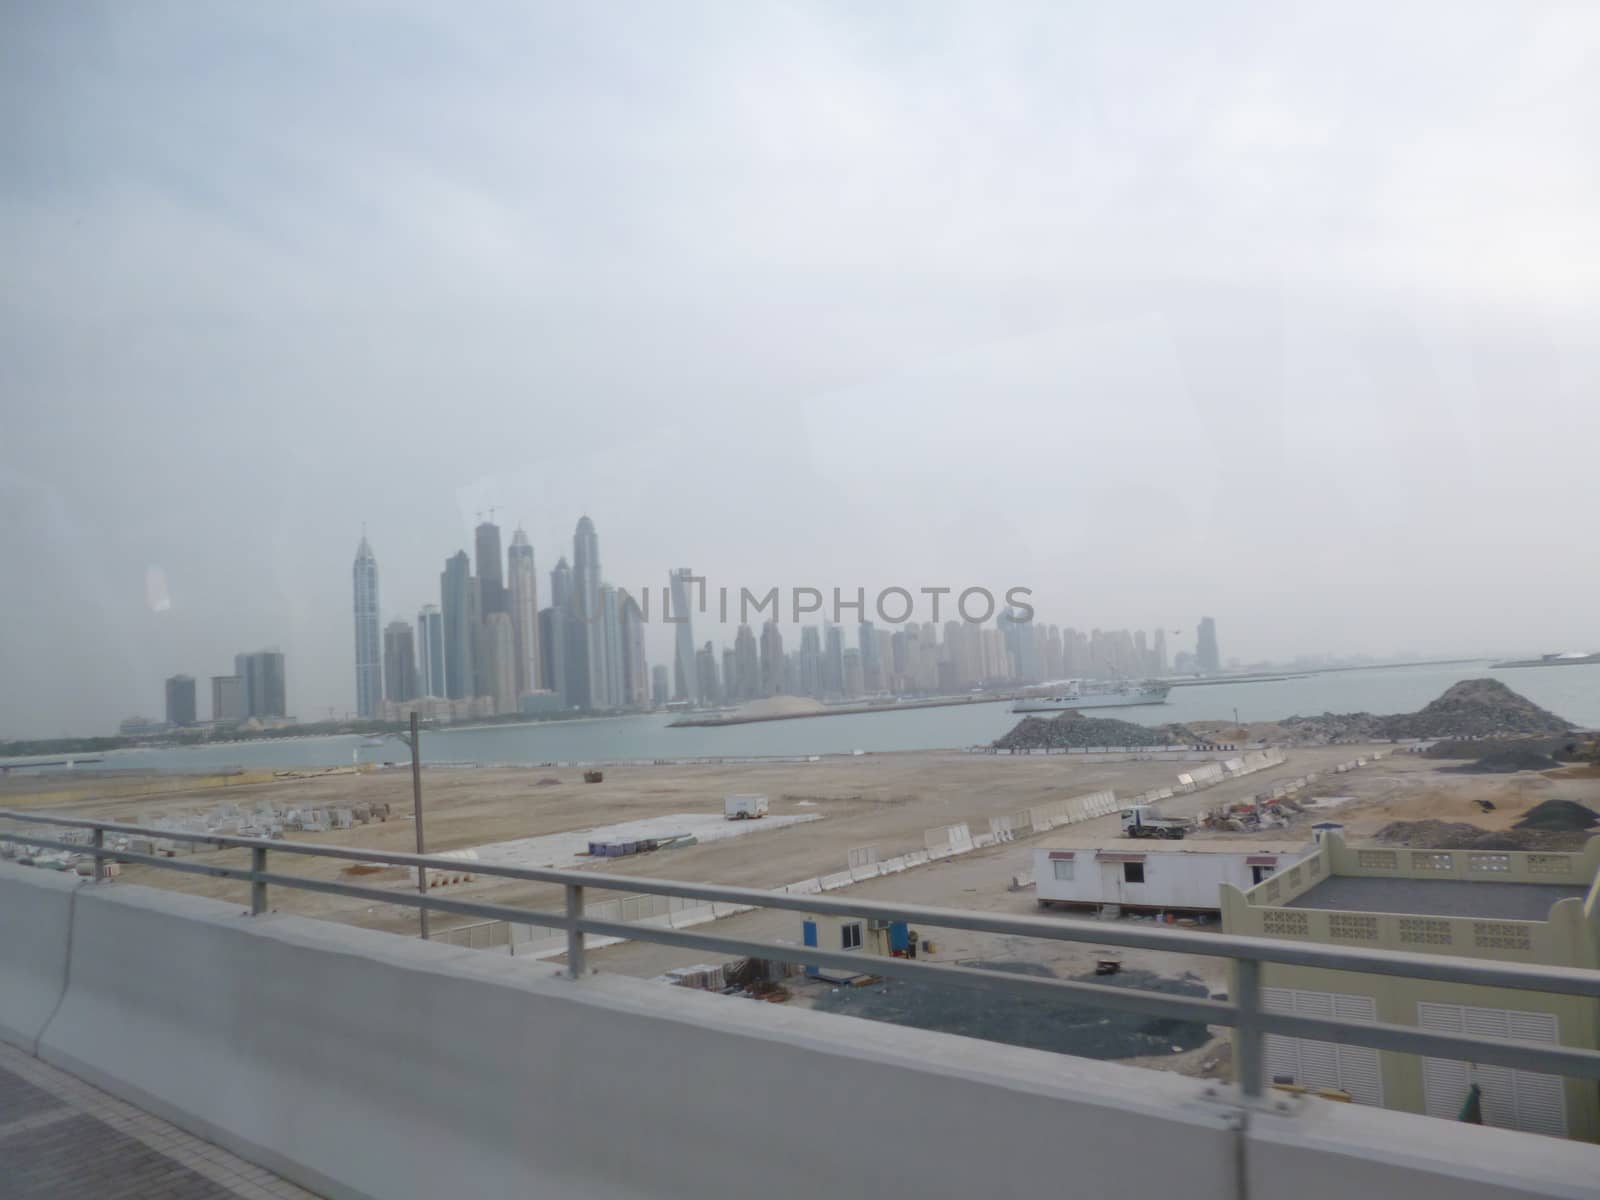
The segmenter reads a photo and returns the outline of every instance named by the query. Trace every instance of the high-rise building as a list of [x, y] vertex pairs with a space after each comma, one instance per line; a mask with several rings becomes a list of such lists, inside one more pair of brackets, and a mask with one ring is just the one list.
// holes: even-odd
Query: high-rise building
[[478, 583], [471, 573], [470, 561], [465, 551], [459, 551], [447, 560], [441, 578], [442, 627], [444, 648], [445, 695], [451, 699], [469, 699], [479, 693], [476, 684], [474, 618], [477, 607], [475, 595]]
[[795, 691], [802, 696], [820, 697], [824, 690], [822, 670], [822, 644], [819, 630], [814, 624], [801, 627], [799, 647], [796, 660], [796, 678], [794, 684]]
[[884, 687], [878, 654], [878, 646], [873, 623], [869, 621], [863, 621], [858, 626], [857, 642], [862, 670], [864, 692], [875, 693], [881, 691]]
[[721, 652], [721, 664], [722, 698], [724, 702], [734, 702], [739, 698], [738, 683], [738, 667], [736, 653], [733, 647], [725, 646]]
[[196, 724], [196, 690], [194, 677], [180, 674], [168, 678], [165, 682], [165, 705], [166, 721], [168, 725], [181, 727]]
[[497, 714], [519, 712], [519, 697], [516, 685], [516, 669], [515, 642], [510, 614], [501, 611], [487, 614], [483, 617], [483, 626], [487, 632], [486, 645], [489, 657], [490, 671], [487, 693], [493, 697]]
[[211, 676], [212, 701], [211, 718], [214, 723], [232, 723], [244, 720], [247, 715], [243, 680], [239, 675]]
[[879, 683], [880, 690], [893, 691], [892, 664], [892, 632], [885, 629], [874, 629], [874, 636], [877, 646], [876, 656], [880, 678]]
[[842, 663], [843, 693], [846, 698], [858, 698], [864, 693], [864, 677], [861, 661], [861, 653], [858, 647], [843, 651]]
[[609, 583], [603, 583], [599, 591], [601, 617], [599, 627], [601, 639], [605, 689], [603, 699], [594, 707], [615, 708], [623, 705], [624, 673], [621, 608], [617, 589]]
[[281, 652], [269, 649], [235, 656], [235, 674], [241, 678], [246, 716], [260, 720], [281, 719], [287, 716], [284, 657]]
[[691, 621], [692, 602], [691, 598], [693, 573], [691, 569], [684, 567], [669, 571], [670, 595], [670, 612], [664, 616], [675, 624], [674, 699], [694, 701], [700, 698], [697, 693], [699, 675]]
[[1154, 632], [1152, 652], [1154, 661], [1153, 666], [1154, 674], [1163, 675], [1168, 672], [1168, 662], [1164, 629], [1158, 629]]
[[385, 694], [383, 683], [383, 661], [380, 656], [378, 571], [376, 561], [367, 538], [363, 532], [353, 567], [356, 695], [356, 710], [359, 717], [369, 720], [377, 717]]
[[1197, 629], [1197, 638], [1195, 656], [1201, 674], [1215, 674], [1219, 672], [1221, 664], [1214, 619], [1208, 616], [1202, 618]]
[[578, 627], [582, 649], [580, 660], [587, 678], [580, 706], [591, 708], [606, 708], [608, 667], [605, 656], [607, 642], [601, 624], [600, 600], [601, 568], [597, 534], [593, 521], [585, 514], [577, 523], [574, 538], [573, 579], [574, 597], [572, 606], [579, 618]]
[[385, 698], [393, 703], [415, 700], [418, 695], [417, 659], [415, 637], [412, 626], [406, 621], [396, 619], [385, 627], [383, 639]]
[[741, 624], [737, 630], [734, 647], [738, 699], [756, 699], [762, 695], [759, 655], [754, 635], [748, 624]]
[[475, 528], [475, 563], [479, 589], [481, 611], [486, 616], [491, 613], [508, 611], [507, 590], [505, 586], [500, 528], [487, 520]]
[[417, 629], [417, 654], [421, 693], [425, 696], [443, 698], [446, 693], [445, 648], [442, 615], [438, 606], [430, 604], [422, 607], [418, 614]]
[[508, 606], [512, 620], [516, 666], [516, 685], [518, 696], [541, 689], [538, 593], [534, 551], [524, 530], [519, 527], [515, 532], [508, 553]]
[[623, 672], [623, 705], [635, 708], [645, 707], [649, 702], [649, 669], [645, 658], [644, 639], [644, 615], [638, 602], [624, 590], [619, 593], [621, 613], [621, 641]]
[[651, 700], [652, 704], [659, 707], [668, 703], [669, 699], [668, 673], [664, 664], [656, 664], [651, 669]]
[[541, 687], [555, 694], [562, 709], [570, 707], [572, 703], [567, 693], [568, 673], [566, 658], [566, 609], [552, 605], [539, 612], [539, 632], [541, 647], [540, 663], [542, 676]]
[[717, 657], [712, 643], [708, 641], [696, 654], [695, 660], [696, 672], [695, 694], [700, 701], [709, 704], [717, 702], [720, 692], [717, 665]]
[[760, 641], [761, 690], [763, 695], [774, 695], [784, 691], [786, 683], [783, 638], [775, 621], [769, 619], [764, 625]]
[[821, 675], [822, 692], [829, 695], [839, 695], [844, 691], [843, 670], [843, 632], [841, 627], [831, 622], [824, 626]]

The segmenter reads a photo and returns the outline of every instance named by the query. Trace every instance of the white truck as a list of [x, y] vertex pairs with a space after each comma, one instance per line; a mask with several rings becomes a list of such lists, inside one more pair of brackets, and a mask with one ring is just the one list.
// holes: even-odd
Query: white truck
[[737, 794], [725, 796], [724, 809], [725, 818], [729, 820], [740, 820], [761, 818], [767, 814], [769, 805], [767, 796], [752, 794]]
[[1192, 822], [1187, 818], [1161, 817], [1152, 805], [1137, 805], [1121, 811], [1123, 836], [1134, 838], [1155, 838], [1182, 839], [1192, 826]]

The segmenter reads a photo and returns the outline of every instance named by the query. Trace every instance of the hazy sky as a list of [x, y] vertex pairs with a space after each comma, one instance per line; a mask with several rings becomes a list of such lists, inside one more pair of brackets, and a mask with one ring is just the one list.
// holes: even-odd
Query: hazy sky
[[57, 4], [0, 5], [0, 545], [6, 617], [0, 639], [0, 735], [106, 731], [131, 712], [160, 715], [162, 677], [222, 673], [236, 651], [276, 644], [288, 654], [289, 706], [303, 718], [354, 707], [350, 565], [364, 521], [379, 560], [384, 620], [437, 600], [438, 572], [488, 505], [534, 539], [543, 590], [581, 512], [596, 520], [606, 577], [635, 590], [683, 563], [730, 587], [1031, 586], [1042, 619], [1080, 626], [1184, 629], [1214, 614], [1225, 656], [1600, 647], [1593, 515], [1600, 510], [1600, 8], [1591, 3], [1067, 4]]

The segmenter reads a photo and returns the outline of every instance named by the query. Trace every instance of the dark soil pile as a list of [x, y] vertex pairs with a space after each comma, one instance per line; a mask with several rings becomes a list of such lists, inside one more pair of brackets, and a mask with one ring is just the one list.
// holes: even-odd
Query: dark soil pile
[[994, 748], [1007, 750], [1052, 748], [1145, 747], [1198, 744], [1204, 740], [1182, 725], [1144, 726], [1118, 719], [1085, 717], [1074, 711], [1068, 711], [1052, 718], [1027, 717], [994, 744]]
[[[1012, 997], [1002, 999], [959, 987], [888, 980], [865, 987], [843, 987], [819, 997], [817, 1009], [918, 1028], [1098, 1059], [1117, 1059], [1169, 1054], [1205, 1045], [1210, 1036], [1204, 1023], [1161, 1018], [1055, 1000]], [[1208, 989], [1192, 974], [1175, 980], [1146, 971], [1130, 970], [1109, 977], [1080, 976], [1083, 981], [1197, 997], [1207, 997]], [[1053, 978], [1049, 968], [1028, 962], [971, 962], [962, 965]]]
[[1563, 799], [1552, 799], [1543, 802], [1528, 811], [1513, 827], [1519, 830], [1531, 830], [1557, 832], [1581, 831], [1590, 829], [1600, 823], [1600, 815], [1579, 803]]
[[1496, 750], [1481, 756], [1474, 762], [1451, 767], [1440, 768], [1441, 773], [1464, 773], [1475, 774], [1498, 773], [1511, 773], [1523, 771], [1544, 771], [1559, 768], [1562, 764], [1548, 755], [1527, 747], [1514, 747]]

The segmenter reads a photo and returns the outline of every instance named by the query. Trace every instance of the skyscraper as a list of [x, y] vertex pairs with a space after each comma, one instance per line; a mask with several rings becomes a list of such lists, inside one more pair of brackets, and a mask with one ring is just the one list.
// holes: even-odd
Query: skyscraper
[[674, 699], [693, 701], [699, 699], [699, 675], [691, 619], [692, 603], [691, 596], [693, 571], [683, 566], [669, 572], [670, 594], [670, 613], [666, 617], [675, 623]]
[[243, 680], [239, 675], [211, 676], [212, 698], [211, 720], [215, 723], [231, 723], [243, 720], [247, 716], [244, 695]]
[[884, 689], [875, 628], [871, 621], [862, 621], [858, 627], [858, 645], [863, 677], [863, 690], [868, 693], [876, 693]]
[[738, 678], [738, 667], [736, 653], [733, 647], [724, 646], [721, 653], [722, 669], [721, 675], [722, 683], [722, 699], [726, 702], [732, 702], [739, 699]]
[[717, 658], [713, 644], [708, 641], [696, 654], [695, 660], [696, 670], [696, 680], [695, 695], [704, 703], [716, 703], [720, 694], [720, 686], [718, 677]]
[[552, 605], [539, 612], [539, 633], [541, 645], [540, 663], [542, 676], [541, 688], [555, 693], [562, 709], [572, 706], [567, 689], [568, 679], [566, 657], [566, 609]]
[[748, 624], [741, 624], [737, 630], [734, 647], [738, 699], [756, 699], [762, 695], [759, 656], [754, 635]]
[[1220, 669], [1220, 655], [1218, 646], [1214, 619], [1208, 616], [1202, 618], [1197, 629], [1196, 657], [1199, 672], [1203, 674], [1217, 674]]
[[377, 717], [384, 696], [382, 660], [380, 656], [378, 568], [370, 545], [363, 532], [353, 567], [355, 650], [356, 698], [357, 716], [366, 719]]
[[470, 698], [477, 694], [475, 675], [474, 596], [476, 581], [471, 572], [470, 561], [464, 550], [447, 559], [441, 578], [442, 625], [444, 650], [445, 694], [450, 699]]
[[823, 693], [821, 636], [816, 625], [806, 625], [800, 629], [800, 642], [797, 657], [797, 677], [794, 683], [795, 690], [799, 695], [817, 697]]
[[1154, 660], [1154, 672], [1159, 675], [1164, 675], [1168, 669], [1168, 663], [1164, 629], [1157, 629], [1154, 633], [1152, 653]]
[[830, 622], [824, 626], [821, 677], [823, 692], [829, 695], [838, 695], [844, 692], [843, 665], [843, 633], [841, 627]]
[[504, 714], [518, 711], [519, 699], [516, 690], [516, 660], [511, 618], [507, 612], [486, 613], [479, 626], [481, 641], [479, 694], [493, 697], [495, 713]]
[[620, 591], [622, 632], [622, 652], [624, 683], [624, 694], [621, 702], [628, 707], [645, 707], [649, 702], [649, 670], [645, 659], [644, 638], [644, 619], [641, 607], [627, 591]]
[[497, 612], [508, 612], [499, 526], [487, 521], [479, 524], [475, 531], [475, 562], [479, 588], [481, 610], [484, 616]]
[[608, 665], [605, 660], [606, 639], [601, 627], [600, 596], [601, 571], [597, 532], [591, 519], [585, 514], [577, 523], [574, 539], [573, 582], [574, 597], [571, 607], [578, 618], [580, 661], [586, 677], [582, 699], [578, 701], [583, 707], [601, 708], [606, 706]]
[[593, 705], [597, 708], [616, 708], [623, 704], [624, 674], [621, 609], [617, 589], [608, 583], [602, 583], [599, 594], [601, 617], [599, 627], [604, 673], [604, 696]]
[[422, 695], [432, 697], [444, 697], [446, 693], [445, 648], [442, 615], [438, 606], [430, 604], [423, 606], [418, 615], [417, 628], [417, 655]]
[[196, 690], [194, 677], [180, 674], [168, 678], [165, 682], [166, 722], [170, 725], [179, 727], [193, 725], [196, 720]]
[[656, 664], [651, 669], [651, 701], [653, 705], [660, 706], [667, 704], [669, 696], [668, 687], [668, 673], [664, 664]]
[[784, 649], [782, 636], [775, 621], [769, 619], [764, 625], [760, 640], [759, 652], [761, 675], [761, 689], [763, 695], [773, 695], [784, 691], [786, 683], [785, 676]]
[[412, 626], [404, 620], [394, 620], [384, 628], [384, 658], [385, 699], [394, 702], [406, 702], [417, 698], [416, 644]]
[[235, 655], [235, 674], [240, 677], [245, 713], [248, 717], [259, 719], [280, 719], [286, 716], [286, 685], [283, 654], [274, 650]]
[[516, 687], [518, 696], [541, 689], [538, 591], [534, 552], [525, 531], [519, 527], [515, 532], [508, 553], [508, 604], [512, 623], [516, 664]]

